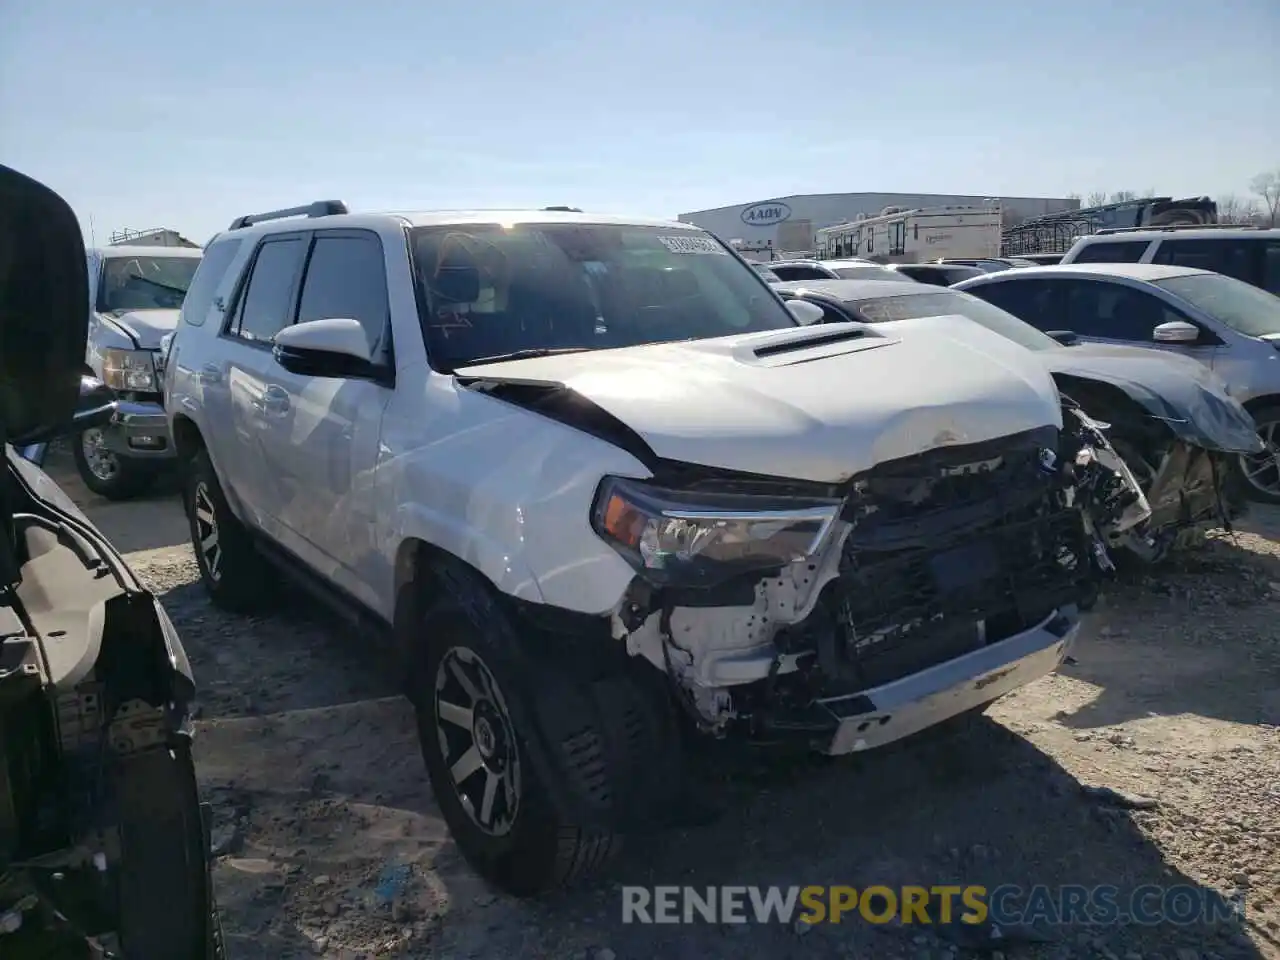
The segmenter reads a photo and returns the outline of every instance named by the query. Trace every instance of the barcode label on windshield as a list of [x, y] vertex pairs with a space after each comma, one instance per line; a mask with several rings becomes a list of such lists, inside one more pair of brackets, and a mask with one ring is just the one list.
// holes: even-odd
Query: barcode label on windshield
[[728, 251], [714, 240], [708, 237], [686, 236], [662, 236], [657, 238], [670, 252], [677, 254], [711, 254], [728, 255]]

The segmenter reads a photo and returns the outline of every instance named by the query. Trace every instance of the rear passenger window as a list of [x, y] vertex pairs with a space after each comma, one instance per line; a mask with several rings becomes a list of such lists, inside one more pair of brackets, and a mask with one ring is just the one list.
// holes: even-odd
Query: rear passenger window
[[1257, 286], [1259, 280], [1255, 257], [1262, 252], [1263, 240], [1228, 239], [1168, 239], [1161, 242], [1152, 262], [1202, 269], [1226, 275]]
[[827, 272], [810, 267], [800, 266], [779, 266], [772, 269], [785, 281], [814, 280], [829, 279]]
[[251, 271], [248, 286], [241, 302], [238, 318], [232, 332], [243, 339], [254, 341], [270, 342], [274, 335], [290, 323], [293, 304], [293, 291], [306, 246], [301, 237], [267, 240], [260, 248]]
[[385, 269], [381, 242], [373, 235], [331, 235], [319, 234], [314, 242], [302, 286], [297, 323], [320, 319], [348, 318], [357, 320], [365, 330], [371, 350], [376, 349], [385, 330], [389, 309]]
[[198, 326], [203, 324], [214, 301], [214, 296], [242, 244], [242, 240], [237, 238], [218, 241], [207, 248], [193, 278], [182, 307], [182, 320], [189, 325]]
[[1085, 245], [1073, 259], [1072, 263], [1136, 263], [1140, 261], [1150, 241], [1142, 240], [1128, 241], [1098, 242]]
[[1010, 280], [980, 285], [966, 291], [1011, 314], [1042, 331], [1065, 330], [1070, 329], [1064, 301], [1058, 286], [1054, 281], [1040, 279]]

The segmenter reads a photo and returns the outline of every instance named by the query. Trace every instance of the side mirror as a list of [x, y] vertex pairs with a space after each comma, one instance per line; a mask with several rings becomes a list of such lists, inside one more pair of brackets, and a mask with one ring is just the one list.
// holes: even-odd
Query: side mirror
[[809, 325], [820, 322], [824, 319], [825, 313], [821, 307], [809, 301], [794, 299], [785, 300], [786, 306], [796, 321], [802, 325]]
[[376, 372], [365, 331], [358, 321], [348, 318], [325, 318], [293, 325], [278, 332], [273, 339], [273, 356], [280, 365], [291, 372], [307, 376], [334, 378], [372, 378]]
[[1166, 343], [1193, 343], [1199, 340], [1201, 336], [1201, 330], [1193, 324], [1185, 321], [1169, 321], [1156, 326], [1152, 333], [1152, 341]]
[[1080, 338], [1074, 331], [1066, 330], [1053, 330], [1046, 331], [1046, 335], [1050, 337], [1059, 343], [1064, 346], [1071, 346], [1077, 344]]

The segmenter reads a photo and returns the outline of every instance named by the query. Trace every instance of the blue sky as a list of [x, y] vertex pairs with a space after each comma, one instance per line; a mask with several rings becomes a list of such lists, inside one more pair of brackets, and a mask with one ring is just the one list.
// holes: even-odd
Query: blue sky
[[571, 205], [657, 216], [796, 193], [866, 191], [1052, 196], [1127, 188], [1175, 195], [1245, 193], [1253, 174], [1280, 167], [1280, 5], [1274, 0], [1121, 4], [1099, 0], [877, 3], [654, 0], [637, 3], [411, 0], [221, 0], [207, 3], [58, 0], [44, 5], [7, 0], [0, 40], [0, 157], [60, 191], [101, 239], [113, 229], [169, 224], [201, 242], [240, 213], [334, 197], [360, 209]]

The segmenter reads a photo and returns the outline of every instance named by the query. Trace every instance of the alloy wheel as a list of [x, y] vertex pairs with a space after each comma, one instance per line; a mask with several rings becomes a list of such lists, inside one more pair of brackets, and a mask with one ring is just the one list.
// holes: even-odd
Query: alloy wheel
[[436, 670], [434, 706], [437, 732], [442, 759], [448, 768], [454, 790], [464, 810], [479, 829], [490, 836], [501, 837], [510, 832], [518, 815], [521, 799], [521, 768], [515, 732], [505, 700], [490, 670], [478, 654], [466, 647], [451, 647], [442, 657]]
[[1245, 480], [1257, 491], [1272, 496], [1280, 496], [1280, 421], [1272, 421], [1258, 424], [1258, 434], [1267, 449], [1257, 454], [1249, 456], [1241, 456], [1241, 472]]
[[193, 498], [194, 522], [196, 537], [196, 547], [204, 559], [206, 569], [211, 580], [218, 582], [221, 576], [220, 565], [222, 557], [222, 549], [219, 539], [219, 532], [211, 494], [206, 483], [200, 482], [196, 487]]
[[90, 428], [83, 432], [81, 438], [82, 450], [86, 464], [94, 477], [105, 482], [113, 481], [121, 471], [118, 457], [108, 447], [102, 429]]

